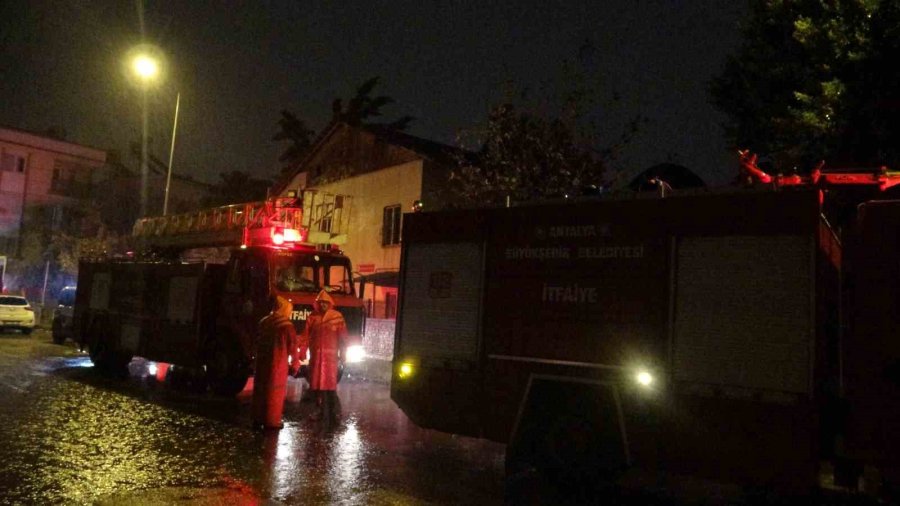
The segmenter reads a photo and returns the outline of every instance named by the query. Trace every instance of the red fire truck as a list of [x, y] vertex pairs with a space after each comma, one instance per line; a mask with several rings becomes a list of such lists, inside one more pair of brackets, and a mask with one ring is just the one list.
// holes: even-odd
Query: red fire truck
[[[752, 187], [649, 198], [605, 198], [488, 209], [405, 214], [400, 289], [391, 397], [417, 425], [506, 443], [508, 477], [542, 475], [552, 483], [596, 483], [623, 472], [676, 475], [783, 490], [808, 490], [818, 484], [823, 462], [833, 465], [839, 481], [852, 487], [864, 470], [877, 469], [885, 479], [900, 470], [900, 222], [900, 201], [863, 203], [856, 223], [839, 238], [821, 212], [820, 190], [832, 188], [822, 176], [813, 184]], [[873, 176], [834, 184], [881, 185], [885, 177], [900, 182], [898, 175], [876, 170]], [[756, 168], [755, 160], [745, 156], [744, 163]]]
[[98, 370], [122, 371], [135, 355], [204, 372], [215, 392], [233, 395], [241, 390], [252, 370], [258, 321], [269, 311], [269, 298], [279, 294], [294, 303], [293, 321], [300, 332], [319, 290], [327, 289], [346, 320], [351, 342], [360, 345], [364, 324], [364, 305], [354, 294], [351, 262], [336, 246], [346, 240], [350, 197], [304, 191], [302, 197], [277, 198], [264, 202], [228, 206], [186, 214], [142, 219], [135, 224], [133, 235], [142, 252], [123, 258], [83, 259], [80, 264], [73, 322], [74, 339], [87, 351]]

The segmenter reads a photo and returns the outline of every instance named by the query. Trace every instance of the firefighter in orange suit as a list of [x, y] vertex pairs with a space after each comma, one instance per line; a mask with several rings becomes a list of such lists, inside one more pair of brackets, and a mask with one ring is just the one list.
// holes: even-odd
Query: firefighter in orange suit
[[[277, 296], [274, 300], [272, 312], [260, 321], [260, 333], [257, 346], [253, 396], [253, 423], [256, 428], [278, 429], [282, 427], [282, 416], [288, 373], [295, 375], [300, 365], [300, 358], [296, 333], [290, 318], [293, 307], [291, 303], [283, 297]], [[289, 366], [288, 356], [291, 357]]]
[[301, 355], [309, 348], [310, 357], [308, 378], [311, 390], [316, 393], [317, 410], [311, 417], [315, 419], [324, 415], [331, 419], [336, 416], [337, 400], [336, 394], [339, 359], [346, 349], [347, 331], [343, 315], [333, 308], [334, 301], [327, 291], [322, 290], [317, 297], [314, 306], [314, 312], [308, 316], [301, 340]]

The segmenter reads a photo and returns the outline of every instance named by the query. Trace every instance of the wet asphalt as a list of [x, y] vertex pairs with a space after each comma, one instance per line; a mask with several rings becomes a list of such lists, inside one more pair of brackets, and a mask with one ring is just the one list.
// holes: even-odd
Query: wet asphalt
[[87, 357], [72, 344], [54, 345], [47, 331], [37, 330], [31, 335], [9, 332], [0, 334], [0, 504], [406, 504], [501, 504], [503, 500], [503, 445], [462, 437], [417, 428], [390, 400], [388, 386], [350, 377], [340, 383], [341, 418], [335, 425], [309, 419], [314, 405], [303, 400], [304, 380], [289, 379], [283, 427], [282, 431], [262, 433], [252, 430], [250, 420], [251, 383], [235, 398], [221, 398], [200, 390], [190, 377], [171, 371], [153, 370], [153, 364], [135, 358], [126, 378], [110, 378], [97, 374]]

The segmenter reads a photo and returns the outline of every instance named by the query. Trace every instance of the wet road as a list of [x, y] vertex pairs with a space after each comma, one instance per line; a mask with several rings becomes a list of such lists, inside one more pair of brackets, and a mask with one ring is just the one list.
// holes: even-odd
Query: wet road
[[502, 504], [503, 482], [503, 445], [419, 429], [391, 402], [387, 386], [345, 378], [339, 388], [342, 410], [341, 422], [331, 428], [307, 418], [313, 405], [301, 401], [303, 381], [290, 379], [284, 429], [272, 434], [250, 430], [250, 389], [231, 400], [196, 392], [174, 375], [153, 374], [148, 362], [133, 360], [127, 379], [109, 379], [95, 374], [87, 357], [76, 350], [73, 344], [53, 345], [47, 332], [37, 331], [30, 336], [14, 333], [0, 334], [0, 503], [193, 504]]

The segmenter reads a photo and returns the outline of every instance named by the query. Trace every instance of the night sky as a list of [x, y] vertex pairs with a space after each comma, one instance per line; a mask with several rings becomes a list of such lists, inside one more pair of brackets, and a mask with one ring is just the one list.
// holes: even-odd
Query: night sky
[[[482, 121], [489, 106], [502, 98], [505, 82], [532, 89], [561, 90], [563, 60], [574, 60], [587, 40], [593, 50], [581, 53], [581, 60], [601, 83], [600, 97], [621, 96], [617, 105], [602, 112], [610, 133], [620, 132], [626, 120], [639, 113], [648, 119], [635, 141], [613, 166], [628, 177], [656, 163], [671, 161], [685, 165], [713, 183], [725, 182], [737, 171], [735, 158], [727, 151], [719, 124], [725, 119], [709, 105], [705, 87], [740, 41], [737, 25], [746, 11], [745, 2], [636, 0], [466, 2], [394, 1], [312, 2], [259, 0], [239, 2], [143, 2], [145, 37], [168, 54], [167, 79], [151, 94], [151, 152], [166, 160], [176, 92], [182, 95], [174, 170], [212, 183], [222, 171], [245, 170], [264, 177], [276, 172], [282, 145], [272, 141], [281, 108], [291, 110], [317, 130], [330, 120], [332, 98], [351, 96], [356, 85], [372, 76], [382, 76], [377, 92], [397, 99], [386, 111], [386, 120], [408, 114], [417, 118], [407, 132], [452, 145], [458, 130]], [[38, 131], [61, 126], [71, 141], [124, 152], [130, 142], [140, 140], [140, 103], [138, 90], [128, 79], [122, 65], [128, 49], [141, 41], [141, 22], [136, 1], [0, 0], [0, 125]], [[124, 157], [130, 168], [140, 167], [137, 158]]]

